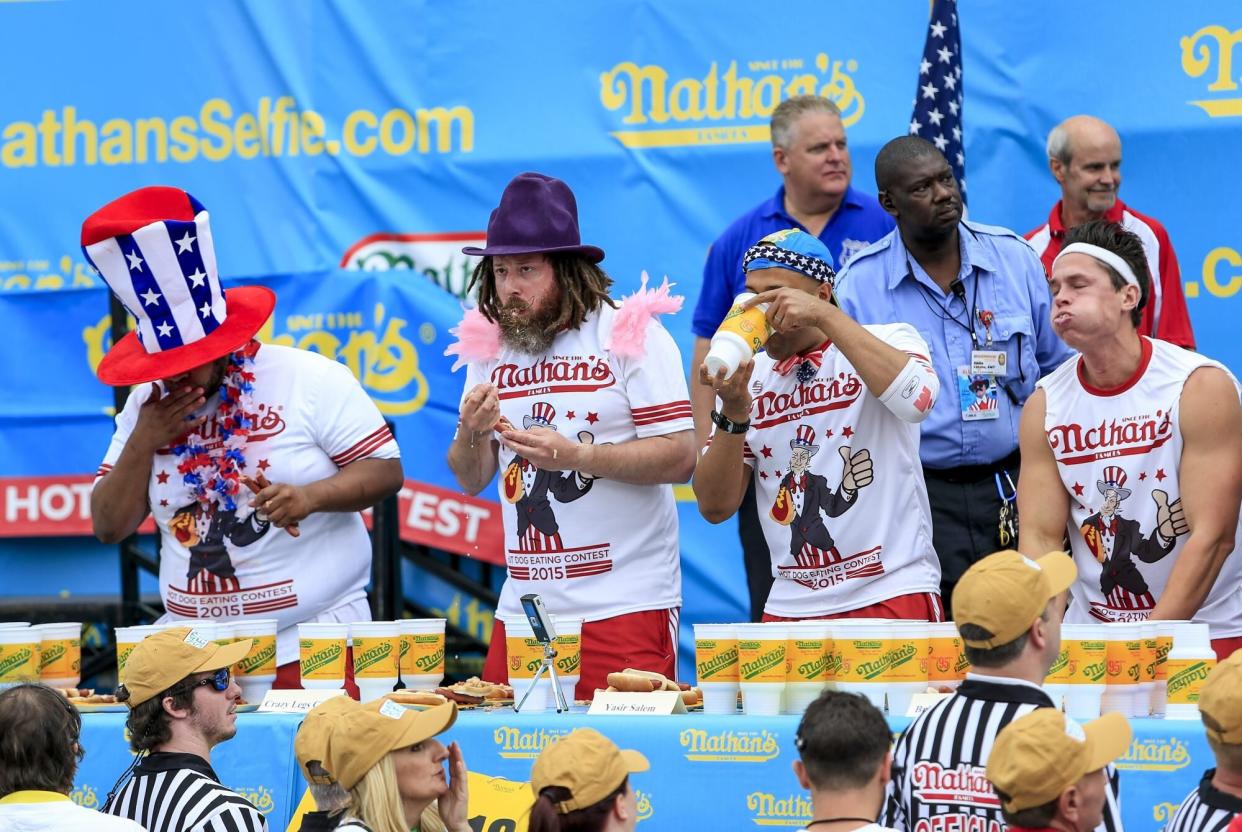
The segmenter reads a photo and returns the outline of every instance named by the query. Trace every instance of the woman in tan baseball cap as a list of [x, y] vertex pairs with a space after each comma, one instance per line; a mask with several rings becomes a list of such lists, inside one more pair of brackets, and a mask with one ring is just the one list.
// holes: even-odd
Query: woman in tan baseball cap
[[628, 774], [649, 770], [649, 763], [642, 753], [628, 749], [622, 750], [593, 728], [578, 728], [543, 749], [532, 768], [531, 783], [536, 799], [530, 813], [529, 832], [631, 832], [637, 823], [637, 797], [628, 780]]
[[302, 832], [333, 829], [360, 832], [472, 832], [467, 820], [467, 769], [456, 741], [446, 746], [434, 737], [451, 727], [456, 718], [456, 705], [449, 703], [414, 712], [385, 699], [361, 705], [346, 697], [336, 697], [316, 707], [306, 717], [295, 738], [295, 751], [319, 811], [304, 816]]

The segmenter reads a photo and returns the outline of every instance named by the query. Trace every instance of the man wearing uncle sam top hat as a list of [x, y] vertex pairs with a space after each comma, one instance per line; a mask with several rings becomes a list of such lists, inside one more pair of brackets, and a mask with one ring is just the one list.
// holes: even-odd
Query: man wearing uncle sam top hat
[[132, 192], [99, 209], [83, 222], [81, 242], [85, 255], [136, 321], [137, 328], [113, 346], [97, 368], [99, 379], [110, 385], [133, 386], [95, 481], [91, 501], [92, 525], [99, 540], [115, 543], [133, 533], [150, 512], [161, 536], [160, 592], [170, 618], [234, 619], [249, 616], [278, 619], [278, 687], [296, 687], [298, 650], [295, 625], [300, 622], [370, 620], [365, 590], [370, 571], [370, 544], [359, 511], [396, 492], [403, 480], [398, 448], [378, 410], [345, 366], [309, 351], [258, 342], [253, 338], [274, 310], [275, 295], [263, 286], [221, 287], [207, 210], [189, 194], [171, 187], [149, 187]]
[[1242, 645], [1242, 560], [1235, 551], [1242, 498], [1242, 410], [1237, 379], [1220, 363], [1165, 342], [1139, 335], [1137, 329], [1150, 292], [1150, 273], [1140, 238], [1120, 225], [1096, 220], [1072, 229], [1051, 268], [1052, 326], [1079, 354], [1039, 381], [1022, 418], [1021, 437], [1024, 466], [1018, 490], [1019, 509], [1027, 507], [1019, 546], [1030, 555], [1059, 546], [1067, 531], [1079, 573], [1067, 619], [1070, 623], [1192, 619], [1209, 625], [1213, 648], [1222, 660]]
[[699, 383], [713, 388], [720, 404], [712, 416], [715, 428], [698, 465], [693, 484], [702, 515], [718, 524], [736, 513], [751, 482], [755, 484], [775, 579], [764, 609], [764, 621], [850, 616], [942, 620], [938, 564], [932, 548], [930, 514], [918, 457], [919, 423], [933, 407], [940, 386], [927, 360], [927, 344], [906, 324], [860, 326], [834, 303], [832, 257], [819, 239], [792, 228], [765, 237], [749, 249], [743, 259], [750, 306], [763, 305], [773, 331], [764, 352], [745, 362], [727, 379], [722, 369], [713, 376], [705, 364], [698, 369]]
[[507, 186], [488, 223], [486, 247], [463, 250], [482, 257], [470, 284], [478, 293], [479, 307], [467, 312], [448, 351], [468, 366], [457, 432], [447, 459], [463, 491], [476, 495], [500, 472], [507, 577], [501, 594], [484, 673], [486, 679], [503, 682], [512, 666], [506, 648], [506, 619], [524, 621], [519, 596], [538, 593], [550, 613], [583, 620], [579, 691], [584, 696], [606, 684], [606, 674], [631, 666], [675, 676], [677, 623], [681, 597], [677, 513], [670, 483], [688, 480], [694, 464], [692, 421], [682, 363], [674, 340], [653, 317], [679, 309], [682, 298], [670, 296], [667, 282], [655, 290], [644, 287], [618, 305], [608, 295], [612, 280], [598, 265], [605, 252], [581, 241], [575, 197], [566, 182], [531, 171], [517, 175]]

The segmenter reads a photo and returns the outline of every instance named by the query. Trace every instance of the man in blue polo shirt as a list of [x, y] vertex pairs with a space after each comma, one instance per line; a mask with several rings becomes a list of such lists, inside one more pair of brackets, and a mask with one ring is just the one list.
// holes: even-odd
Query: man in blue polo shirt
[[[826, 244], [838, 268], [854, 255], [895, 228], [893, 220], [874, 198], [851, 187], [852, 164], [840, 111], [833, 102], [820, 96], [802, 95], [784, 100], [773, 112], [770, 123], [773, 161], [784, 182], [774, 196], [735, 220], [712, 245], [704, 268], [702, 284], [691, 327], [696, 337], [690, 376], [695, 376], [708, 351], [710, 340], [736, 295], [744, 291], [745, 278], [740, 261], [748, 248], [770, 233], [791, 228], [802, 229]], [[772, 582], [770, 558], [759, 524], [752, 487], [739, 510], [739, 523], [749, 584], [752, 620], [759, 620]], [[714, 396], [711, 387], [692, 384], [691, 395], [697, 439], [701, 448], [709, 435]]]
[[1019, 469], [1018, 434], [1021, 410], [1039, 378], [1067, 360], [1071, 352], [1051, 329], [1049, 291], [1044, 270], [1034, 250], [1013, 231], [962, 220], [962, 197], [948, 162], [935, 146], [919, 137], [906, 136], [889, 141], [877, 156], [875, 166], [880, 205], [896, 219], [897, 230], [856, 256], [837, 280], [838, 300], [843, 310], [861, 324], [901, 321], [913, 324], [929, 347], [942, 392], [922, 426], [921, 457], [932, 512], [933, 542], [942, 566], [941, 596], [948, 606], [955, 583], [972, 563], [999, 548], [1013, 548], [1017, 531], [1012, 499]]

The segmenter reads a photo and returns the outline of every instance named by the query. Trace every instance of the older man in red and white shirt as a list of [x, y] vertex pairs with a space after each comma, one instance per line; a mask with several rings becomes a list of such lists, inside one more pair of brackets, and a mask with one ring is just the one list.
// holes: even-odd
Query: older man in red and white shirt
[[1122, 202], [1117, 196], [1121, 182], [1121, 143], [1117, 132], [1107, 123], [1091, 116], [1079, 115], [1067, 119], [1049, 133], [1047, 148], [1051, 172], [1061, 186], [1062, 198], [1052, 209], [1047, 223], [1026, 234], [1028, 240], [1039, 254], [1046, 271], [1051, 272], [1052, 262], [1061, 251], [1067, 231], [1090, 220], [1103, 219], [1116, 223], [1137, 235], [1142, 242], [1152, 280], [1149, 299], [1144, 310], [1138, 333], [1194, 350], [1195, 342], [1180, 279], [1180, 269], [1167, 231], [1157, 220], [1139, 213]]

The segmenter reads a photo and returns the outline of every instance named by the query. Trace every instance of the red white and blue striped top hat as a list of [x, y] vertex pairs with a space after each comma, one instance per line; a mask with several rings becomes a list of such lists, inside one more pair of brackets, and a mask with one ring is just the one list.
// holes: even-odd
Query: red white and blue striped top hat
[[175, 376], [219, 358], [245, 345], [270, 317], [276, 298], [270, 288], [254, 286], [221, 290], [207, 210], [194, 198], [178, 188], [148, 187], [131, 192], [97, 210], [82, 223], [81, 243], [85, 256], [136, 321], [138, 326], [110, 349], [96, 371], [101, 381], [111, 385], [131, 385]]
[[802, 449], [809, 451], [813, 455], [819, 450], [818, 446], [814, 444], [815, 436], [815, 431], [811, 425], [802, 424], [797, 427], [795, 438], [790, 441], [790, 447], [794, 450]]
[[1109, 489], [1115, 491], [1119, 500], [1124, 500], [1130, 496], [1131, 490], [1123, 487], [1127, 480], [1127, 475], [1123, 469], [1118, 466], [1106, 466], [1103, 471], [1101, 480], [1097, 480], [1097, 488], [1101, 494], [1106, 496]]
[[554, 408], [549, 404], [545, 402], [535, 402], [532, 407], [532, 415], [529, 417], [524, 416], [522, 420], [524, 429], [529, 429], [533, 426], [555, 429], [554, 421], [556, 413]]

